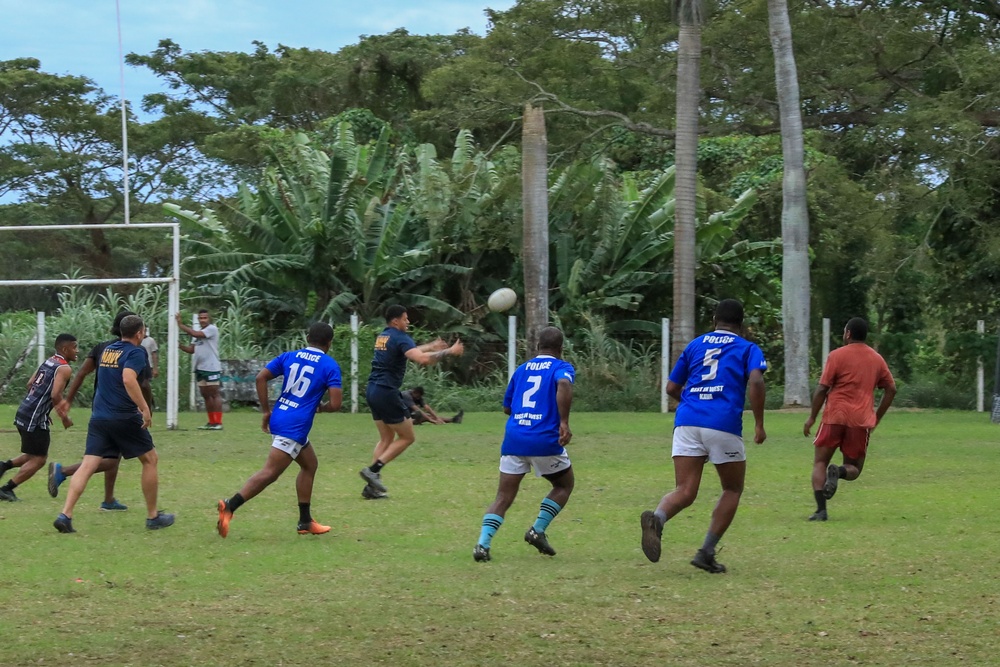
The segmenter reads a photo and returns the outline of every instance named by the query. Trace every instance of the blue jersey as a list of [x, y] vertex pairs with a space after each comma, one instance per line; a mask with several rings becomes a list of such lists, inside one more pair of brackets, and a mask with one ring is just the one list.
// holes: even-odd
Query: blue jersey
[[376, 337], [371, 372], [368, 383], [398, 390], [402, 385], [406, 369], [406, 352], [416, 347], [415, 343], [409, 335], [395, 328], [388, 327]]
[[272, 434], [288, 438], [302, 444], [308, 443], [308, 437], [318, 405], [329, 388], [340, 388], [342, 384], [340, 367], [334, 359], [317, 348], [308, 347], [300, 350], [285, 352], [267, 364], [266, 368], [276, 377], [284, 376], [283, 388], [270, 418], [269, 425]]
[[146, 353], [143, 348], [126, 341], [120, 340], [109, 343], [101, 352], [97, 360], [95, 396], [92, 405], [92, 419], [102, 420], [113, 419], [129, 419], [137, 416], [138, 406], [127, 393], [123, 379], [123, 370], [128, 368], [134, 371], [138, 380], [146, 366]]
[[697, 337], [686, 346], [669, 377], [671, 381], [683, 387], [680, 403], [677, 407], [674, 426], [693, 426], [713, 429], [742, 436], [742, 418], [749, 375], [755, 370], [766, 371], [767, 365], [763, 353], [757, 345], [731, 332], [720, 330]]
[[504, 399], [504, 408], [510, 408], [511, 413], [508, 419], [501, 451], [501, 455], [530, 456], [552, 456], [564, 454], [565, 450], [559, 443], [559, 430], [560, 418], [556, 399], [558, 382], [562, 380], [574, 381], [574, 367], [567, 362], [548, 355], [540, 355], [518, 367], [508, 385]]

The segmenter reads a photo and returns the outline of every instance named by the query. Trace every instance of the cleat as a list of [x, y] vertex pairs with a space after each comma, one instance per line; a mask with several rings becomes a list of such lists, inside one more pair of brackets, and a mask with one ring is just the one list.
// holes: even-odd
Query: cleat
[[13, 465], [9, 465], [5, 460], [0, 463], [0, 478], [2, 478], [5, 473], [9, 470], [13, 468]]
[[12, 489], [0, 488], [0, 500], [11, 502], [17, 502], [19, 500]]
[[65, 481], [66, 477], [62, 472], [62, 465], [56, 461], [48, 464], [48, 491], [50, 496], [54, 498], [58, 496], [58, 487]]
[[388, 498], [388, 494], [374, 489], [371, 485], [367, 485], [362, 490], [361, 494], [364, 499], [373, 500]]
[[114, 497], [111, 502], [102, 502], [100, 506], [101, 511], [125, 511], [129, 508], [127, 506], [117, 501]]
[[146, 528], [150, 530], [155, 530], [173, 525], [175, 519], [174, 515], [158, 511], [157, 516], [152, 519], [146, 518]]
[[477, 544], [473, 551], [473, 557], [476, 562], [487, 562], [491, 560], [490, 549], [481, 545]]
[[217, 531], [222, 538], [226, 538], [228, 534], [230, 521], [234, 513], [228, 510], [227, 502], [224, 500], [218, 500], [218, 508], [219, 516], [217, 524]]
[[74, 533], [76, 532], [72, 524], [72, 519], [61, 513], [53, 523], [53, 526], [61, 533]]
[[822, 521], [824, 522], [828, 520], [827, 510], [823, 509], [816, 512], [809, 516], [808, 521]]
[[200, 426], [196, 428], [199, 430], [212, 430], [212, 429], [214, 425], [210, 423], [208, 423], [203, 426]]
[[556, 551], [549, 545], [545, 532], [539, 533], [533, 527], [528, 529], [524, 536], [524, 540], [533, 546], [542, 554], [552, 556], [556, 556]]
[[641, 515], [642, 538], [641, 543], [643, 552], [648, 560], [655, 563], [660, 559], [661, 551], [661, 541], [663, 524], [653, 511], [644, 511]]
[[223, 430], [223, 425], [220, 423], [216, 424], [210, 424], [207, 426], [207, 430], [219, 431]]
[[315, 521], [311, 521], [307, 523], [298, 523], [297, 530], [298, 534], [309, 534], [318, 535], [327, 533], [331, 530], [330, 526], [322, 525]]
[[461, 424], [463, 420], [464, 414], [464, 410], [459, 410], [459, 412], [453, 417], [451, 421], [456, 424]]
[[828, 500], [834, 496], [837, 490], [840, 476], [838, 466], [831, 464], [827, 467], [826, 476], [826, 480], [823, 489], [824, 497]]
[[714, 554], [709, 554], [700, 548], [691, 561], [691, 565], [713, 574], [720, 573], [724, 573], [727, 571], [725, 566], [717, 562]]
[[358, 474], [372, 487], [377, 491], [384, 493], [386, 493], [387, 489], [382, 482], [380, 478], [380, 474], [372, 471], [369, 467], [364, 467]]

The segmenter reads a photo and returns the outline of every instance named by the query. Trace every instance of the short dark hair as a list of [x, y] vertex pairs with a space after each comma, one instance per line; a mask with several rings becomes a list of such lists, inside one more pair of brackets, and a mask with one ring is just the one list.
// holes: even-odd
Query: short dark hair
[[849, 331], [851, 335], [851, 339], [857, 341], [862, 342], [866, 340], [869, 328], [868, 327], [868, 323], [862, 318], [856, 317], [850, 319], [845, 326], [845, 330]]
[[424, 394], [424, 388], [421, 386], [415, 386], [410, 389], [411, 393], [416, 393], [423, 397]]
[[734, 326], [742, 326], [744, 319], [744, 309], [742, 303], [735, 299], [723, 299], [717, 305], [715, 311], [715, 318], [717, 322]]
[[77, 341], [77, 339], [74, 335], [67, 333], [61, 333], [56, 337], [54, 347], [56, 351], [61, 349], [68, 344]]
[[136, 314], [130, 311], [122, 311], [115, 317], [110, 333], [115, 336], [121, 337], [121, 331], [120, 326], [123, 319]]
[[334, 334], [333, 328], [329, 324], [322, 322], [315, 322], [308, 328], [306, 339], [307, 343], [319, 346], [329, 346], [333, 340]]
[[200, 309], [198, 312], [199, 315], [203, 313], [206, 314], [210, 314], [209, 311], [209, 310], [202, 308], [204, 309]]
[[407, 313], [407, 308], [399, 304], [394, 304], [387, 307], [384, 314], [385, 320], [387, 324]]
[[141, 331], [144, 326], [143, 320], [139, 315], [131, 314], [124, 317], [120, 323], [120, 336], [123, 338], [131, 338], [137, 335]]
[[560, 351], [562, 350], [564, 338], [561, 330], [555, 327], [547, 326], [540, 330], [538, 336], [538, 350]]

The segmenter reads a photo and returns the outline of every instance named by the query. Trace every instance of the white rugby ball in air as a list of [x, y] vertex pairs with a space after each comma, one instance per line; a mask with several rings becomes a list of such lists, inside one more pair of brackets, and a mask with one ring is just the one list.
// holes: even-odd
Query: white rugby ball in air
[[517, 303], [517, 296], [513, 289], [504, 287], [496, 290], [488, 297], [487, 305], [491, 311], [499, 313], [505, 312], [511, 309]]

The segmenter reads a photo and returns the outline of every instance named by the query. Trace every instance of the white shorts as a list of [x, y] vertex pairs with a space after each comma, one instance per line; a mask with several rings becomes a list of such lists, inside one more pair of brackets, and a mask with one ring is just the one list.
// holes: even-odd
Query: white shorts
[[510, 474], [526, 474], [534, 467], [536, 477], [560, 472], [571, 467], [571, 461], [565, 453], [557, 456], [538, 456], [534, 457], [506, 455], [501, 456], [499, 469], [501, 473]]
[[709, 428], [688, 426], [679, 426], [674, 429], [673, 435], [672, 456], [699, 457], [707, 456], [710, 462], [716, 465], [746, 460], [744, 443], [741, 437], [734, 434]]
[[271, 446], [290, 455], [293, 460], [296, 459], [303, 448], [309, 445], [308, 441], [304, 444], [295, 441], [286, 437], [274, 435]]

